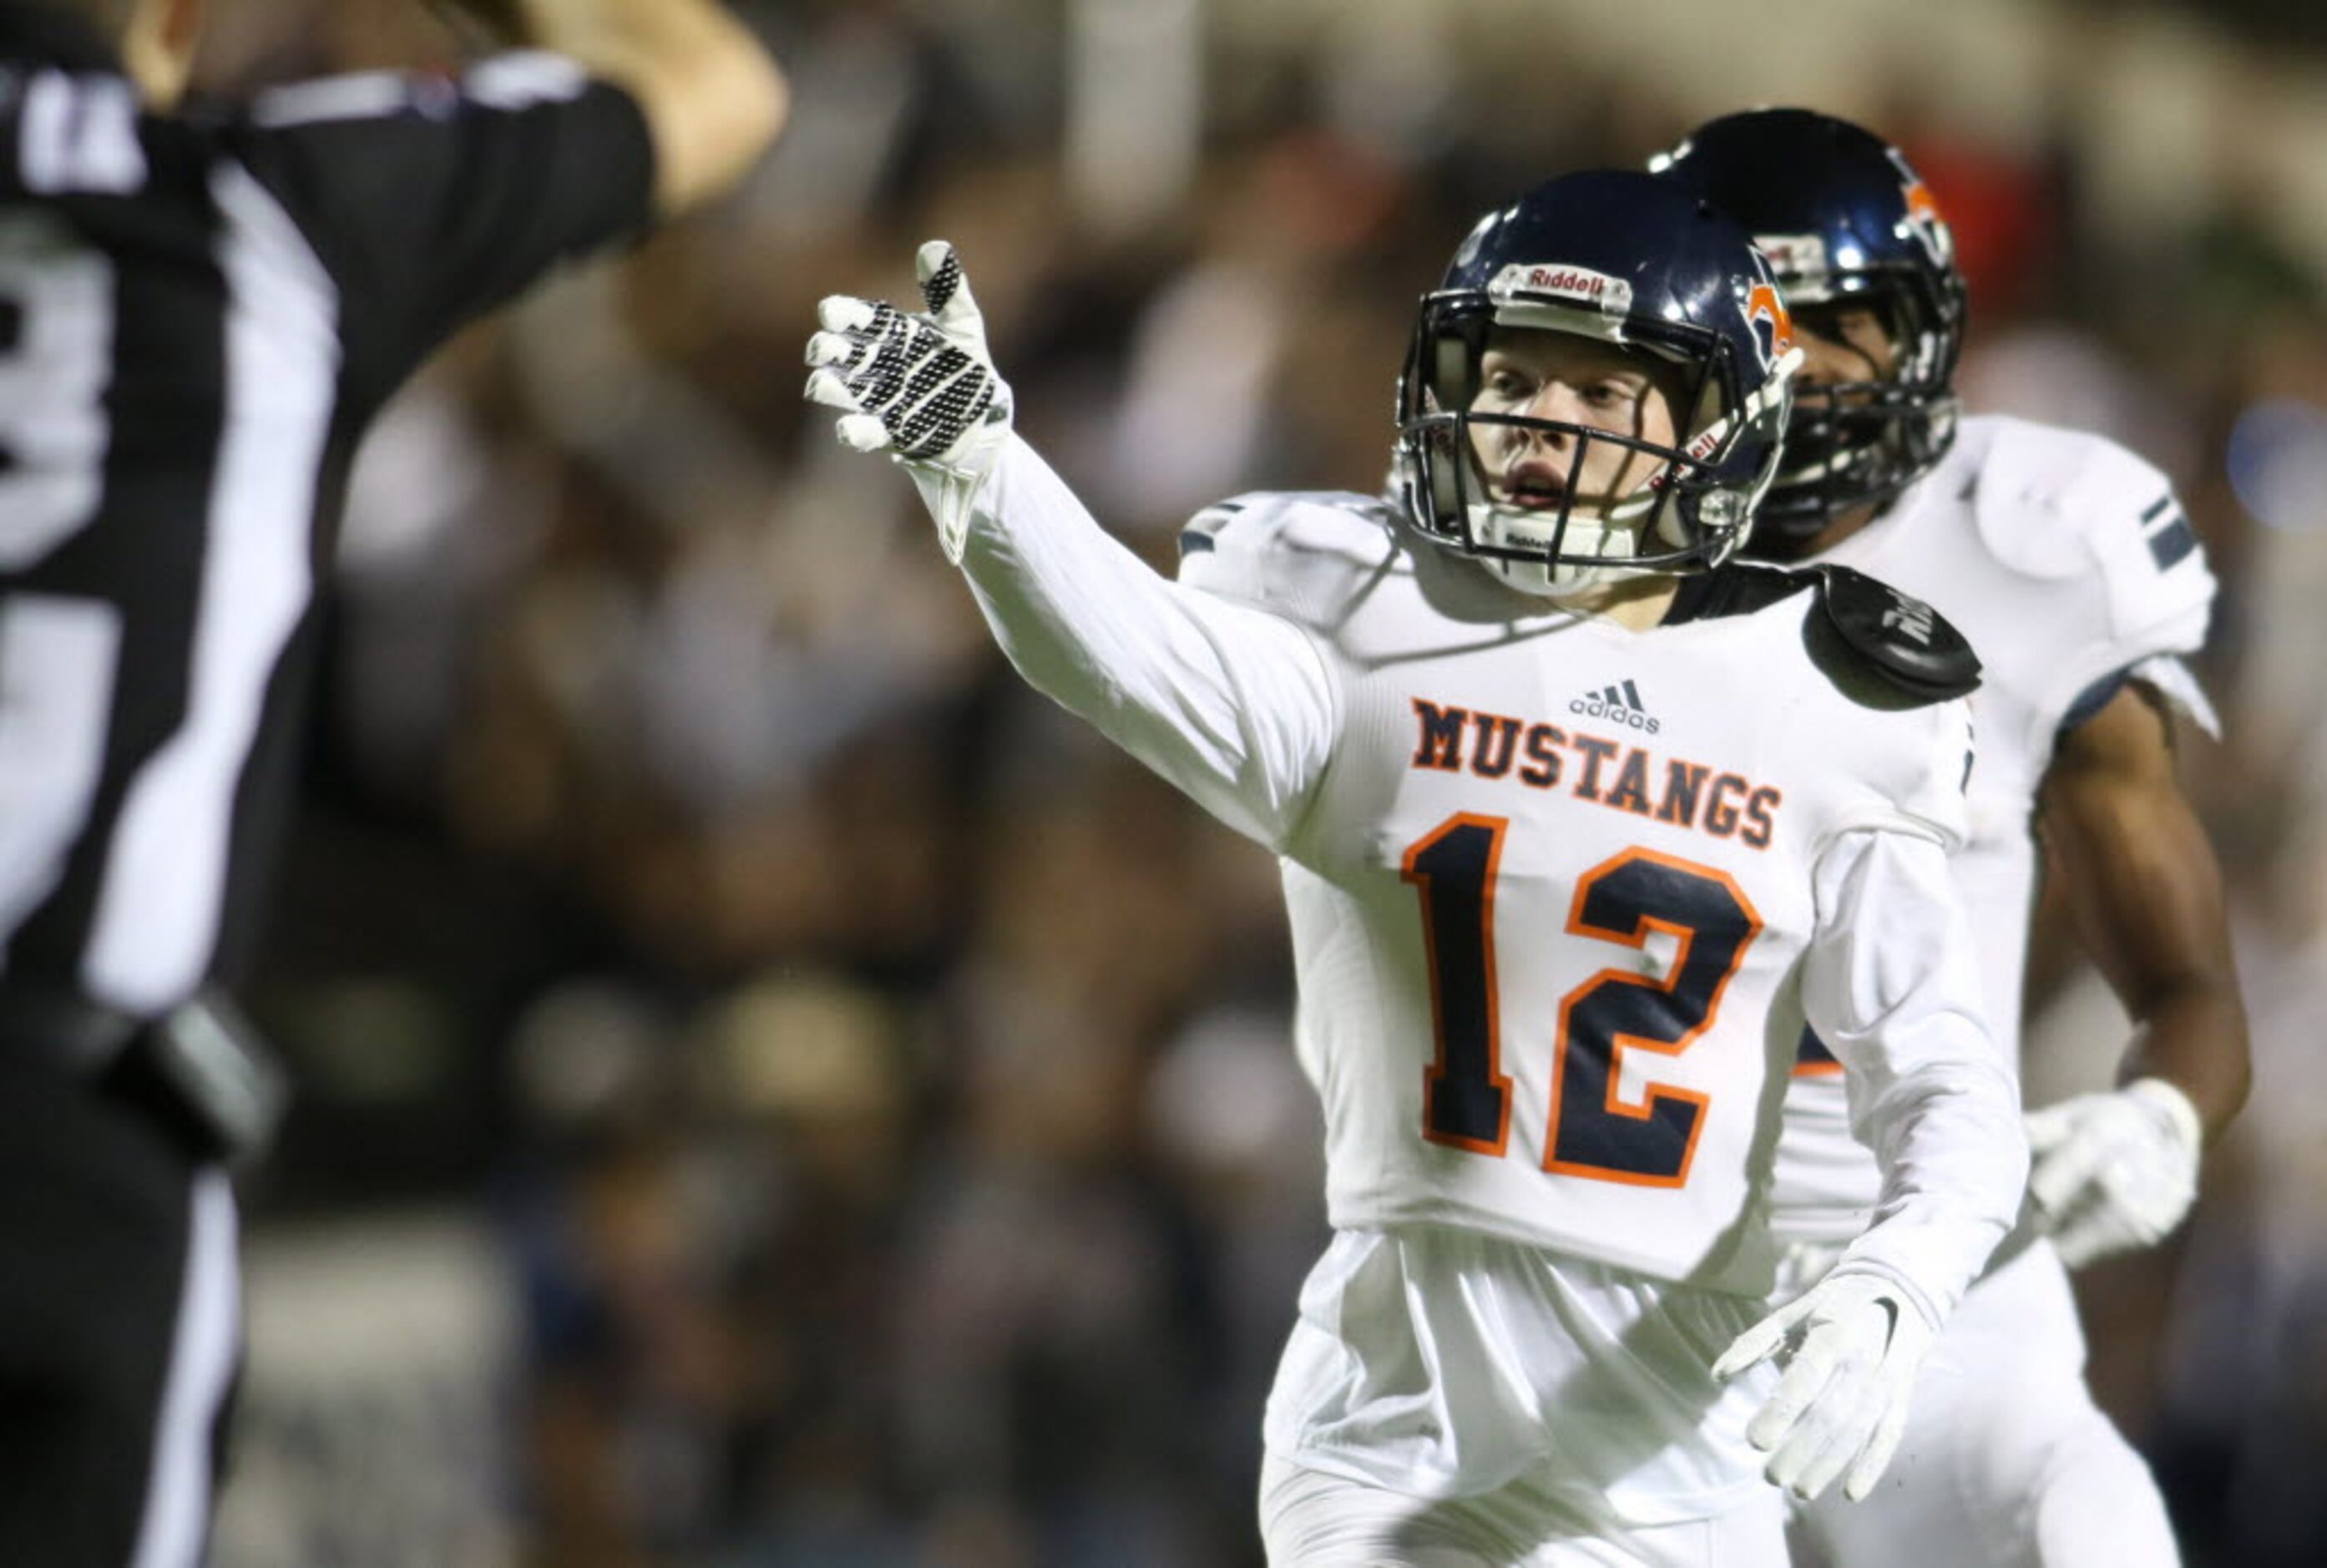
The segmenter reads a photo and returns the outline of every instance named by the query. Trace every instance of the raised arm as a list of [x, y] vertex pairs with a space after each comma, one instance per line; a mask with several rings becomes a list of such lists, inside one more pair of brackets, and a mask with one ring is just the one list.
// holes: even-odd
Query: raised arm
[[935, 518], [945, 552], [962, 567], [999, 644], [1030, 684], [1082, 717], [1230, 826], [1272, 847], [1281, 847], [1330, 756], [1339, 721], [1338, 693], [1323, 655], [1306, 630], [1274, 614], [1166, 581], [1107, 534], [1060, 478], [1011, 430], [1012, 397], [990, 361], [981, 319], [950, 247], [934, 240], [918, 257], [925, 311], [907, 314], [888, 304], [842, 296], [826, 300], [808, 351], [810, 399], [844, 411], [837, 434], [858, 451], [889, 452], [906, 468]]
[[780, 70], [754, 35], [715, 0], [444, 0], [444, 4], [476, 19], [505, 41], [560, 53], [630, 93], [644, 114], [656, 151], [656, 209], [665, 217], [679, 214], [724, 191], [749, 169], [781, 128], [788, 107], [788, 89]]

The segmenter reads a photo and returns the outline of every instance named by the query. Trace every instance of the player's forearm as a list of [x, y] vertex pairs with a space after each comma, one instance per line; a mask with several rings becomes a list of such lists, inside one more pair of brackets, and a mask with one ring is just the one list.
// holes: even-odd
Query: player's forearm
[[1911, 1079], [1889, 1082], [1870, 1097], [1863, 1120], [1883, 1171], [1883, 1184], [1873, 1223], [1846, 1251], [1840, 1264], [1890, 1274], [1920, 1292], [1937, 1321], [1953, 1309], [2009, 1231], [2018, 1213], [2029, 1165], [2015, 1085], [2001, 1069], [1981, 1067], [1929, 1070]]
[[2118, 1068], [2120, 1085], [2143, 1078], [2161, 1078], [2184, 1092], [2196, 1110], [2210, 1144], [2233, 1120], [2248, 1097], [2251, 1076], [2245, 1012], [2233, 978], [2200, 975], [2153, 993], [2145, 1000], [2142, 1020]]
[[1972, 1000], [1934, 975], [1902, 993], [1881, 1024], [1858, 1040], [1840, 1029], [1856, 1132], [1875, 1153], [1883, 1181], [1873, 1221], [1838, 1263], [1872, 1269], [1912, 1285], [1937, 1322], [1958, 1304], [2018, 1217], [2030, 1163], [2017, 1088]]
[[458, 0], [509, 28], [514, 42], [563, 54], [635, 97], [647, 119], [657, 154], [657, 206], [665, 216], [682, 212], [725, 191], [751, 167], [781, 127], [788, 107], [788, 89], [780, 69], [753, 34], [714, 0]]
[[2210, 1140], [2226, 1128], [2246, 1101], [2250, 1074], [2248, 1028], [2226, 931], [2219, 871], [2197, 826], [2185, 811], [2140, 810], [2153, 831], [2135, 834], [2114, 816], [2094, 826], [2101, 809], [2087, 800], [2079, 812], [2057, 808], [2047, 817], [2048, 837], [2061, 863], [2072, 914], [2099, 969], [2137, 1026], [2117, 1075], [2121, 1083], [2143, 1077], [2162, 1077], [2189, 1096]]
[[1107, 534], [1042, 459], [1014, 436], [974, 505], [961, 564], [1000, 646], [1030, 684], [1079, 715], [1238, 830], [1272, 844], [1290, 820], [1330, 747], [1332, 705], [1322, 662], [1302, 631], [1271, 614], [1212, 598], [1165, 581]]
[[2163, 1078], [2188, 1096], [2210, 1142], [2228, 1126], [2248, 1098], [2250, 1073], [2248, 1027], [2228, 938], [2219, 869], [2198, 826], [2177, 800], [2173, 810], [2129, 808], [2126, 817], [2149, 823], [2149, 832], [2134, 832], [2117, 817], [2095, 829], [2092, 807], [2079, 814], [2058, 808], [2047, 816], [2049, 835], [2064, 869], [2068, 897], [2076, 922], [2099, 968], [2136, 1026], [2117, 1074], [2121, 1084], [2144, 1077]]
[[1820, 926], [1804, 966], [1803, 995], [1810, 1023], [1846, 1068], [1855, 1132], [1876, 1153], [1885, 1180], [1874, 1226], [1846, 1256], [1913, 1283], [1939, 1316], [1951, 1309], [2017, 1216], [2029, 1162], [2015, 1084], [1985, 1022], [1968, 927], [1953, 895], [1944, 854], [1935, 845], [1895, 833], [1855, 833], [1827, 850], [1815, 871]]
[[2080, 937], [2137, 1028], [2117, 1075], [2123, 1083], [2144, 1076], [2163, 1078], [2188, 1095], [2210, 1138], [2220, 1133], [2245, 1102], [2249, 1077], [2248, 1031], [2230, 946], [2221, 873], [2204, 827], [2179, 789], [2164, 712], [2136, 690], [2121, 695], [2093, 719], [2063, 738], [2040, 796], [2042, 832]]

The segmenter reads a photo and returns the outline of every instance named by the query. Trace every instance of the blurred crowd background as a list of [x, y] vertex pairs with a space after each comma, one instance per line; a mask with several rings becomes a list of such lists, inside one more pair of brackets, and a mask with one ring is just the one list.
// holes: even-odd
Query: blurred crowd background
[[[1569, 166], [1640, 161], [1703, 117], [1760, 102], [1800, 102], [1857, 117], [1909, 149], [1955, 224], [1973, 286], [1968, 403], [2104, 430], [2173, 472], [2223, 584], [2204, 675], [2228, 740], [2190, 739], [2185, 770], [2229, 873], [2257, 1062], [2255, 1102], [2212, 1159], [2198, 1218], [2164, 1250], [2080, 1278], [2100, 1395], [2159, 1470], [2192, 1564], [2316, 1564], [2327, 1554], [2327, 98], [2318, 11], [2294, 5], [1502, 0], [749, 0], [798, 92], [789, 135], [741, 199], [471, 333], [408, 389], [367, 449], [337, 560], [342, 585], [306, 800], [251, 1004], [294, 1061], [304, 1095], [279, 1155], [249, 1186], [251, 1364], [218, 1558], [221, 1568], [674, 1568], [1251, 1564], [1259, 1406], [1302, 1276], [1323, 1239], [1314, 1107], [1288, 1052], [1289, 975], [1274, 866], [1020, 686], [995, 652], [900, 473], [842, 453], [799, 401], [801, 345], [824, 293], [905, 294], [915, 242], [943, 234], [962, 251], [1029, 434], [1118, 533], [1162, 566], [1189, 511], [1240, 488], [1374, 488], [1413, 304], [1478, 210]], [[355, 66], [445, 67], [456, 45], [415, 0], [222, 0], [212, 89]], [[2105, 1082], [2125, 1024], [2057, 919], [2046, 915], [2033, 987], [2031, 1102]]]

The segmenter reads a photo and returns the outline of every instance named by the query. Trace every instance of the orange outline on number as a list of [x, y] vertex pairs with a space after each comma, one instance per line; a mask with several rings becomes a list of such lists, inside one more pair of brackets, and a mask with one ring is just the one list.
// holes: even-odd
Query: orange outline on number
[[[1510, 824], [1509, 818], [1458, 812], [1407, 848], [1401, 862], [1401, 881], [1421, 889], [1425, 958], [1430, 981], [1435, 1053], [1425, 1075], [1423, 1131], [1425, 1141], [1500, 1157], [1506, 1153], [1513, 1101], [1512, 1080], [1500, 1070], [1500, 998], [1495, 948], [1495, 896], [1501, 854]], [[1487, 1082], [1502, 1096], [1497, 1134], [1492, 1143], [1437, 1131], [1429, 1122], [1435, 1084], [1446, 1074], [1445, 1031], [1437, 936], [1430, 896], [1431, 873], [1415, 870], [1416, 860], [1453, 833], [1466, 827], [1487, 830], [1491, 841], [1480, 891], [1480, 938], [1483, 972]]]
[[[1686, 1184], [1712, 1099], [1708, 1094], [1649, 1083], [1638, 1107], [1618, 1099], [1625, 1051], [1636, 1046], [1667, 1056], [1678, 1056], [1715, 1024], [1726, 988], [1764, 925], [1757, 910], [1733, 877], [1718, 869], [1637, 846], [1621, 852], [1578, 879], [1566, 929], [1567, 933], [1643, 949], [1649, 929], [1666, 930], [1679, 938], [1680, 949], [1661, 984], [1632, 971], [1605, 968], [1568, 992], [1562, 1001], [1554, 1047], [1543, 1169], [1548, 1172], [1640, 1186], [1677, 1188]], [[1702, 1020], [1672, 1042], [1621, 1034], [1610, 1038], [1603, 1110], [1636, 1121], [1649, 1121], [1659, 1101], [1680, 1101], [1698, 1107], [1677, 1174], [1668, 1177], [1617, 1171], [1603, 1166], [1556, 1159], [1565, 1081], [1565, 1060], [1572, 1041], [1569, 1018], [1573, 1006], [1605, 985], [1623, 985], [1672, 994], [1685, 973], [1696, 937], [1695, 930], [1643, 913], [1630, 935], [1584, 922], [1584, 902], [1602, 879], [1640, 859], [1724, 884], [1751, 926], [1736, 944], [1728, 967], [1709, 990]]]

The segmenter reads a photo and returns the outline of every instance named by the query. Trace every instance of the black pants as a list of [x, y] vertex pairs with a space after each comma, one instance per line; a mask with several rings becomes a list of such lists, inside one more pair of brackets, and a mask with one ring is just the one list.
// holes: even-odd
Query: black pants
[[232, 1199], [224, 1177], [145, 1112], [74, 1076], [23, 1041], [0, 1038], [0, 1564], [46, 1568], [181, 1568], [200, 1562], [209, 1525], [216, 1453], [240, 1340]]

